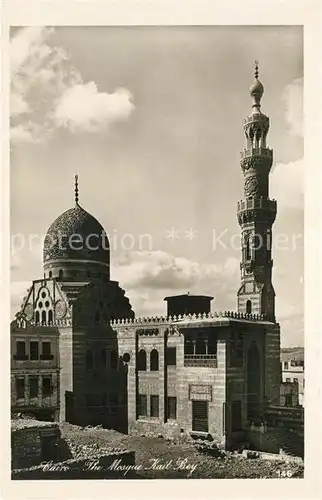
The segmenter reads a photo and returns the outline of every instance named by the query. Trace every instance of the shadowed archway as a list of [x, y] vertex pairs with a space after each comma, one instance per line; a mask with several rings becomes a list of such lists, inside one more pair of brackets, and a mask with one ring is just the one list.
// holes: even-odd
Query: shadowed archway
[[260, 417], [261, 413], [261, 401], [260, 397], [261, 379], [261, 375], [260, 366], [261, 366], [259, 350], [256, 343], [252, 341], [252, 343], [248, 350], [247, 361], [247, 420], [256, 422]]

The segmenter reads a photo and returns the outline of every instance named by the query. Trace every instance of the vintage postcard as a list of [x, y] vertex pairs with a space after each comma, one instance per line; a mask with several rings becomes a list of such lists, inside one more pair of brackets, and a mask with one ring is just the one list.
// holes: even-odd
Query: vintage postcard
[[[4, 34], [8, 43], [4, 61], [10, 68], [4, 105], [10, 124], [4, 149], [3, 183], [9, 188], [1, 209], [7, 214], [10, 249], [2, 263], [11, 290], [3, 333], [10, 358], [4, 377], [10, 382], [10, 411], [5, 425], [11, 445], [7, 460], [9, 490], [20, 498], [90, 495], [124, 498], [135, 495], [161, 496], [205, 496], [250, 498], [249, 484], [258, 491], [254, 496], [319, 498], [313, 480], [321, 447], [317, 388], [314, 384], [320, 351], [317, 328], [318, 278], [314, 270], [322, 244], [313, 245], [319, 231], [317, 212], [311, 215], [320, 198], [313, 193], [322, 175], [307, 181], [315, 173], [310, 106], [319, 86], [311, 80], [314, 56], [313, 30], [317, 30], [318, 3], [312, 2], [311, 9], [293, 10], [289, 1], [281, 6], [280, 18], [251, 17], [248, 23], [241, 3], [233, 2], [242, 17], [222, 15], [214, 9], [181, 12], [168, 6], [168, 23], [151, 2], [132, 4], [127, 12], [113, 16], [113, 5], [106, 1], [100, 22], [97, 2], [74, 2], [75, 11], [63, 13], [54, 2], [38, 2], [38, 15], [31, 1], [30, 11], [8, 15]], [[316, 101], [316, 135], [322, 110]], [[307, 296], [311, 321], [303, 317]], [[268, 14], [277, 2], [263, 2]], [[317, 431], [310, 444], [312, 425]], [[274, 479], [265, 483], [249, 479]], [[306, 90], [304, 131], [304, 85]], [[321, 67], [315, 75], [321, 82]], [[314, 271], [303, 262], [308, 258]], [[197, 2], [186, 2], [197, 9]]]

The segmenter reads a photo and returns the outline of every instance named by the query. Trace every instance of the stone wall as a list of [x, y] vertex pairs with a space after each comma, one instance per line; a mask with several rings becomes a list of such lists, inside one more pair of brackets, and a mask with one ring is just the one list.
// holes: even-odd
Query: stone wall
[[42, 444], [42, 440], [45, 438], [53, 438], [53, 442], [59, 443], [60, 432], [57, 425], [54, 424], [42, 425], [35, 422], [33, 426], [29, 427], [28, 424], [31, 425], [28, 420], [26, 424], [22, 419], [21, 423], [18, 422], [19, 427], [17, 428], [13, 427], [11, 435], [12, 463], [12, 468], [26, 468], [40, 463], [43, 459]]
[[49, 422], [40, 422], [30, 419], [13, 419], [12, 424], [12, 436], [11, 440], [12, 456], [12, 479], [54, 479], [91, 478], [124, 477], [124, 472], [128, 478], [133, 476], [135, 463], [135, 452], [109, 446], [108, 441], [100, 439], [99, 435], [95, 434], [91, 436], [88, 430], [73, 426], [68, 430], [63, 428], [62, 433], [57, 424]]
[[[166, 328], [160, 325], [157, 333], [149, 335], [139, 335], [125, 327], [118, 331], [119, 347], [121, 357], [127, 352], [130, 356], [130, 361], [128, 365], [128, 420], [130, 433], [142, 435], [161, 435], [165, 437], [177, 437], [184, 433], [192, 433], [192, 402], [189, 398], [189, 386], [196, 384], [207, 386], [211, 386], [211, 396], [208, 403], [209, 417], [209, 432], [221, 447], [225, 445], [224, 427], [225, 423], [224, 408], [226, 393], [226, 352], [225, 329], [222, 330], [222, 337], [218, 343], [217, 352], [217, 368], [197, 367], [189, 367], [184, 365], [184, 335], [166, 335]], [[177, 400], [177, 420], [168, 420], [166, 413], [167, 396], [175, 396]], [[136, 411], [137, 394], [147, 394], [147, 417], [141, 417], [137, 418]], [[142, 348], [147, 352], [147, 371], [138, 371], [136, 364], [136, 352]], [[159, 395], [159, 417], [150, 417], [150, 395]], [[166, 359], [166, 347], [176, 347], [176, 366], [167, 366]], [[150, 371], [150, 354], [153, 349], [157, 349], [159, 356], [159, 371]]]
[[60, 406], [59, 421], [64, 421], [69, 417], [71, 410], [70, 408], [66, 408], [66, 393], [73, 393], [73, 341], [74, 343], [72, 328], [70, 327], [65, 328], [61, 328], [59, 340], [59, 347], [60, 365], [61, 369], [60, 374]]
[[[118, 344], [115, 332], [107, 325], [99, 325], [95, 327], [79, 329], [73, 333], [72, 369], [72, 396], [73, 406], [70, 419], [68, 414], [66, 420], [79, 425], [101, 425], [127, 432], [127, 403], [126, 368], [119, 359], [116, 368], [111, 366], [111, 352], [118, 354]], [[110, 407], [109, 398], [113, 394], [118, 396], [118, 415], [113, 414]], [[86, 354], [88, 350], [92, 354], [93, 367], [86, 366]], [[87, 400], [88, 396], [95, 399], [95, 403], [90, 404]], [[102, 355], [104, 350], [107, 363], [103, 364]]]
[[266, 401], [268, 404], [279, 405], [280, 399], [280, 383], [281, 379], [280, 362], [280, 328], [278, 324], [271, 324], [266, 327], [265, 334], [265, 350], [264, 354], [265, 358], [265, 391]]
[[[215, 317], [213, 325], [203, 324], [197, 320], [172, 326], [151, 320], [151, 324], [141, 324], [125, 323], [117, 326], [119, 355], [129, 354], [128, 371], [128, 418], [129, 432], [137, 434], [170, 436], [175, 437], [184, 433], [196, 433], [192, 426], [192, 411], [193, 403], [190, 394], [190, 387], [196, 385], [211, 389], [211, 396], [206, 396], [208, 403], [208, 432], [220, 447], [229, 447], [234, 440], [240, 440], [248, 421], [248, 400], [247, 395], [252, 389], [248, 384], [248, 357], [250, 348], [255, 342], [258, 352], [258, 372], [256, 376], [258, 383], [258, 418], [262, 418], [265, 406], [265, 398], [274, 400], [279, 390], [279, 383], [275, 386], [279, 376], [279, 327], [269, 322], [258, 323], [251, 321], [238, 321]], [[206, 327], [212, 330], [217, 339], [217, 357], [215, 366], [186, 366], [184, 358], [184, 332], [191, 328], [196, 329]], [[237, 431], [232, 429], [232, 403], [241, 401], [241, 429]], [[167, 420], [166, 407], [168, 396], [175, 396], [177, 400], [177, 420]], [[137, 418], [137, 394], [147, 395], [147, 416]], [[231, 351], [230, 340], [234, 346], [236, 336], [242, 338], [242, 359], [237, 363]], [[159, 417], [150, 417], [150, 395], [159, 395]], [[140, 349], [144, 349], [147, 356], [147, 370], [137, 370], [137, 354]], [[176, 366], [168, 366], [165, 358], [167, 347], [176, 347]], [[150, 356], [152, 349], [157, 349], [159, 356], [159, 371], [150, 371]]]

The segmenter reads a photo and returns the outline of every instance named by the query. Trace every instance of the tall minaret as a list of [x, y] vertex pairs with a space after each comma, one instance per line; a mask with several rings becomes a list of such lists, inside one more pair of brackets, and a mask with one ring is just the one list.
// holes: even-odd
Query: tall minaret
[[244, 177], [244, 200], [238, 202], [238, 221], [241, 228], [242, 244], [241, 277], [241, 286], [238, 292], [238, 311], [265, 315], [269, 319], [275, 321], [275, 293], [272, 283], [272, 270], [273, 262], [271, 256], [272, 232], [272, 226], [276, 216], [276, 200], [269, 200], [269, 174], [273, 159], [273, 151], [266, 146], [266, 139], [269, 128], [269, 118], [261, 112], [261, 101], [264, 91], [264, 87], [258, 79], [258, 63], [255, 62], [255, 80], [249, 89], [253, 102], [251, 115], [244, 120], [244, 130], [246, 138], [246, 148], [241, 154], [241, 166]]

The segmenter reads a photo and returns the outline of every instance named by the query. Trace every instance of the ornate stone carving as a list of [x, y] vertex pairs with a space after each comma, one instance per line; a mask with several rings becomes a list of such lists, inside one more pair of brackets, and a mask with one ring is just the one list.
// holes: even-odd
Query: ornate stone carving
[[180, 331], [177, 327], [173, 326], [169, 326], [169, 328], [167, 328], [165, 333], [168, 335], [173, 336], [177, 336], [177, 337], [181, 335]]
[[61, 319], [62, 318], [66, 315], [67, 309], [65, 302], [63, 300], [59, 300], [56, 302], [55, 309], [55, 315], [57, 319]]
[[147, 329], [149, 328], [146, 328], [142, 329], [137, 329], [137, 334], [140, 335], [150, 335], [150, 336], [154, 335], [158, 335], [159, 333], [159, 329], [157, 328], [153, 328]]
[[241, 167], [244, 172], [250, 170], [248, 169], [253, 169], [255, 170], [259, 167], [263, 168], [267, 167], [268, 169], [271, 167], [272, 163], [272, 157], [270, 156], [247, 156], [241, 160]]
[[276, 217], [276, 211], [266, 210], [249, 209], [245, 209], [245, 210], [239, 212], [237, 218], [238, 216], [238, 221], [240, 225], [241, 225], [258, 220], [262, 220], [260, 221], [266, 222], [271, 225], [274, 221]]
[[33, 314], [34, 312], [33, 307], [31, 303], [29, 303], [25, 306], [24, 311], [24, 313], [27, 320], [28, 321], [29, 321], [33, 318]]
[[245, 179], [245, 183], [244, 187], [245, 193], [248, 198], [250, 196], [254, 196], [258, 195], [260, 185], [259, 182], [258, 178], [255, 174], [255, 176], [252, 176]]

